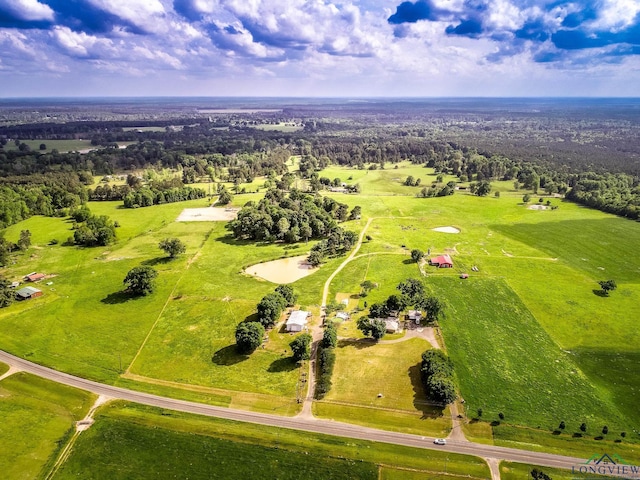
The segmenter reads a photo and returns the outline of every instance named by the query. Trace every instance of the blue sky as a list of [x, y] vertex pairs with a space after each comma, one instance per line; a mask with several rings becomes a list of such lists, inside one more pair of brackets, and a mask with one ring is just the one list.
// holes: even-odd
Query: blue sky
[[358, 96], [640, 96], [640, 0], [425, 0], [411, 1], [383, 0], [355, 0], [343, 2], [323, 0], [0, 0], [0, 97], [33, 96]]

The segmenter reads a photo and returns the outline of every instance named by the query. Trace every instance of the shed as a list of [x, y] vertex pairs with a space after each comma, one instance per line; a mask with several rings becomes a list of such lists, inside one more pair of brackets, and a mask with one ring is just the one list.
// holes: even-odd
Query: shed
[[430, 265], [435, 266], [439, 268], [451, 268], [453, 267], [453, 263], [451, 257], [447, 254], [446, 254], [436, 257], [435, 257], [429, 260]]
[[291, 313], [286, 323], [286, 332], [301, 332], [305, 327], [308, 322], [307, 318], [310, 314], [310, 312], [297, 310]]
[[422, 313], [421, 311], [413, 310], [409, 310], [407, 315], [409, 320], [415, 321], [418, 322], [420, 321], [422, 317]]
[[20, 284], [21, 283], [17, 281], [13, 281], [10, 285], [10, 288], [17, 288]]
[[344, 321], [349, 320], [350, 317], [348, 313], [340, 311], [341, 312], [337, 312], [336, 317], [337, 318]]
[[42, 273], [31, 273], [25, 277], [25, 279], [31, 282], [37, 282], [45, 278], [45, 275]]
[[32, 287], [25, 287], [15, 292], [19, 300], [35, 298], [43, 295], [42, 291], [36, 288]]

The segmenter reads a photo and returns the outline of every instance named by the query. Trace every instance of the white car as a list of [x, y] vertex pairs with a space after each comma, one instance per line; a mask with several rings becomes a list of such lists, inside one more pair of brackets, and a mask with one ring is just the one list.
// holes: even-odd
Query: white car
[[446, 445], [446, 439], [441, 438], [437, 438], [434, 440], [434, 444], [439, 445]]

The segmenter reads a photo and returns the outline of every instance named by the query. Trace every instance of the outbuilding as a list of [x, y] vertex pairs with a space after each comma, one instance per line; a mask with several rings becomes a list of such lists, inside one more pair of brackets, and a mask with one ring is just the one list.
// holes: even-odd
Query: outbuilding
[[45, 274], [41, 273], [32, 273], [30, 274], [25, 276], [25, 279], [31, 282], [37, 282], [45, 278]]
[[17, 290], [16, 293], [18, 300], [24, 300], [39, 297], [43, 295], [42, 291], [36, 288], [32, 287], [24, 287], [24, 288]]
[[348, 313], [346, 312], [340, 311], [336, 313], [336, 318], [342, 320], [342, 321], [346, 321], [349, 320], [350, 317]]
[[447, 254], [432, 258], [429, 262], [431, 266], [436, 266], [439, 268], [451, 268], [453, 267], [453, 263], [451, 257]]
[[308, 317], [310, 316], [310, 312], [297, 310], [291, 313], [286, 323], [286, 332], [301, 332], [306, 326], [308, 322]]
[[422, 313], [421, 311], [413, 310], [409, 310], [407, 315], [409, 320], [414, 321], [419, 324], [422, 317]]

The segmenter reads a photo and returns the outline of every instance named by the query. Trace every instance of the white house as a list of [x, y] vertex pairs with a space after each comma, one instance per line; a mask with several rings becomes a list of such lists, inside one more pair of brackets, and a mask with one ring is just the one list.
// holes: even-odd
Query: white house
[[310, 312], [297, 310], [292, 312], [289, 317], [286, 323], [286, 332], [301, 332], [306, 326], [308, 322], [307, 318], [310, 316]]
[[399, 323], [396, 317], [390, 317], [384, 320], [386, 327], [386, 333], [397, 333], [399, 329]]

